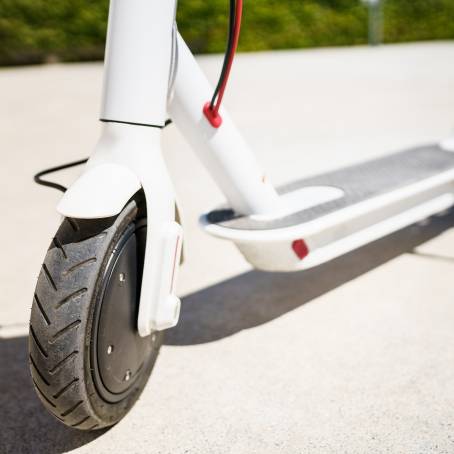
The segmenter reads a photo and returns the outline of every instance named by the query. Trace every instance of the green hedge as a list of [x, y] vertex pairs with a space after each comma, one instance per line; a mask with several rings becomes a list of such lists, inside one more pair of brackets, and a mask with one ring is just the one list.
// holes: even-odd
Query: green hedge
[[[0, 0], [0, 64], [36, 63], [51, 59], [70, 61], [100, 59], [103, 53], [108, 5], [108, 0]], [[240, 50], [247, 51], [253, 50], [362, 44], [367, 41], [367, 10], [364, 4], [359, 0], [246, 0]], [[384, 41], [393, 42], [454, 38], [454, 0], [386, 0], [384, 8]], [[223, 52], [225, 45], [227, 21], [228, 0], [180, 0], [178, 12], [179, 29], [195, 52]]]

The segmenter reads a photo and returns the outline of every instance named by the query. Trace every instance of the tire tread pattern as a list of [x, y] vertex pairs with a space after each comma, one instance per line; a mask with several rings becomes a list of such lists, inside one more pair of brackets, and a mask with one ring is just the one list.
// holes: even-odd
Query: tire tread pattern
[[[86, 328], [88, 312], [86, 306], [89, 302], [90, 290], [93, 286], [93, 268], [89, 265], [95, 265], [99, 261], [96, 252], [103, 253], [105, 249], [101, 243], [107, 241], [107, 235], [96, 229], [94, 236], [84, 234], [81, 222], [66, 218], [52, 241], [41, 269], [33, 301], [30, 325], [30, 337], [29, 342], [31, 373], [37, 393], [44, 405], [54, 416], [67, 425], [75, 428], [88, 430], [106, 426], [106, 422], [97, 416], [86, 397], [86, 391], [84, 385], [84, 370], [81, 356], [84, 346], [76, 331]], [[78, 374], [73, 374], [76, 369]]]

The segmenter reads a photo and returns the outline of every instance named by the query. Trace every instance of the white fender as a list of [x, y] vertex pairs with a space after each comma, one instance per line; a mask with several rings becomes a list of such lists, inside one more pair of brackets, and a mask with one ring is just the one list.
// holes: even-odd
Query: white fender
[[130, 198], [141, 188], [141, 184], [137, 176], [129, 169], [121, 165], [113, 163], [105, 163], [88, 168], [71, 186], [66, 192], [57, 206], [57, 211], [64, 216], [69, 217], [91, 219], [109, 217], [119, 214]]

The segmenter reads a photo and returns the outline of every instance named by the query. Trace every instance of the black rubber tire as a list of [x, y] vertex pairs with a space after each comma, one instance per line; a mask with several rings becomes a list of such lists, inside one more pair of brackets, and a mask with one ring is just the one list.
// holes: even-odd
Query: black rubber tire
[[36, 390], [45, 407], [57, 418], [68, 426], [83, 430], [96, 430], [115, 424], [130, 410], [145, 386], [156, 360], [162, 341], [162, 333], [155, 333], [147, 338], [153, 344], [148, 355], [124, 398], [116, 402], [107, 402], [97, 388], [93, 373], [92, 345], [95, 319], [99, 308], [104, 276], [110, 258], [116, 251], [115, 246], [126, 229], [138, 220], [140, 211], [137, 202], [131, 201], [118, 217], [99, 220], [78, 220], [65, 218], [49, 248], [38, 279], [31, 312], [29, 343], [31, 373]]

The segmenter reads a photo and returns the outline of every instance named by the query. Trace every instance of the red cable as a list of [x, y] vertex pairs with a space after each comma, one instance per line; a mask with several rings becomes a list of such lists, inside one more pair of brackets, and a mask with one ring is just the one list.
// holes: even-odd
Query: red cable
[[241, 27], [243, 4], [243, 0], [237, 0], [236, 4], [234, 29], [233, 36], [233, 42], [232, 49], [228, 57], [228, 63], [226, 73], [218, 94], [214, 108], [211, 110], [210, 102], [206, 103], [203, 109], [204, 114], [212, 126], [216, 128], [220, 127], [222, 123], [222, 118], [219, 113], [219, 111], [228, 81], [230, 74], [233, 62], [238, 45]]

